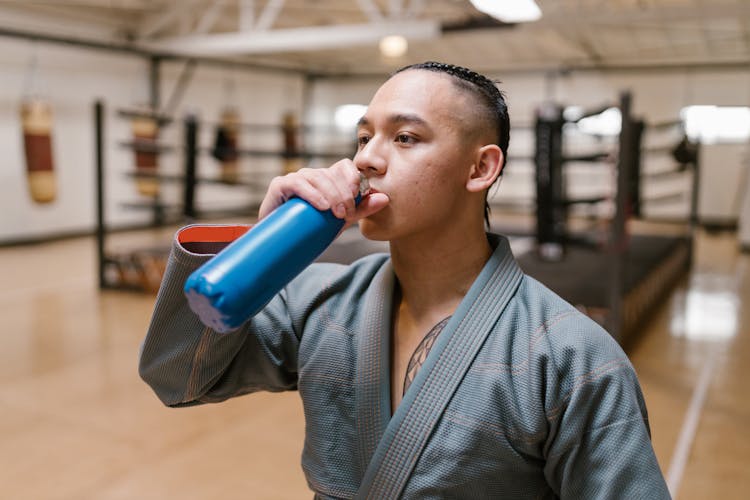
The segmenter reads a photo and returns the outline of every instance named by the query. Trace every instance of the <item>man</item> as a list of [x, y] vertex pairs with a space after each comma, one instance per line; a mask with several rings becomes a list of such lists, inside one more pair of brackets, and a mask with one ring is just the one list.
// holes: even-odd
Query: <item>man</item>
[[[465, 68], [438, 63], [425, 63], [400, 69], [376, 93], [358, 127], [358, 150], [353, 160], [342, 160], [327, 169], [304, 170], [273, 180], [260, 209], [261, 219], [293, 195], [358, 225], [366, 238], [389, 241], [390, 253], [364, 257], [350, 266], [314, 263], [241, 328], [224, 336], [202, 326], [181, 295], [182, 284], [191, 271], [211, 256], [198, 253], [195, 239], [205, 249], [205, 240], [220, 241], [226, 228], [186, 227], [178, 236], [142, 353], [140, 372], [166, 405], [177, 406], [217, 401], [259, 390], [300, 390], [307, 423], [302, 463], [309, 485], [318, 498], [669, 498], [650, 441], [645, 406], [634, 371], [621, 349], [605, 331], [536, 281], [524, 275], [513, 260], [506, 238], [484, 233], [487, 191], [502, 173], [508, 147], [509, 123], [504, 98], [491, 81]], [[353, 200], [362, 174], [369, 180], [371, 191], [356, 208]]]

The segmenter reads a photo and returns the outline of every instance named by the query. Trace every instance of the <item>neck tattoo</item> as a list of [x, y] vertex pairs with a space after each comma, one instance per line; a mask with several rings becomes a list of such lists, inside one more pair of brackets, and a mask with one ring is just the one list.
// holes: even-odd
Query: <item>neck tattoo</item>
[[411, 384], [424, 363], [429, 353], [438, 337], [451, 317], [452, 316], [448, 316], [435, 325], [425, 336], [415, 350], [410, 359], [406, 372], [403, 387], [403, 393], [404, 395]]

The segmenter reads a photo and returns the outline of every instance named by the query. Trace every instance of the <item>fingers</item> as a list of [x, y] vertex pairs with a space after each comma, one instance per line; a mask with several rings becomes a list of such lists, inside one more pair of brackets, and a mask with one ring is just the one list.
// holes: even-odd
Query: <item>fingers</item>
[[259, 210], [259, 218], [263, 218], [290, 198], [296, 196], [305, 200], [319, 210], [331, 210], [336, 217], [344, 219], [354, 217], [356, 212], [354, 198], [359, 188], [359, 172], [350, 160], [342, 160], [328, 168], [322, 169], [303, 168], [296, 172], [279, 177], [274, 178], [270, 184], [268, 190]]
[[353, 220], [358, 220], [369, 216], [381, 210], [387, 206], [390, 200], [386, 194], [382, 193], [374, 193], [365, 197], [364, 197], [356, 209]]
[[364, 197], [356, 208], [354, 215], [346, 218], [346, 222], [342, 230], [343, 231], [359, 220], [369, 216], [381, 210], [387, 206], [390, 200], [384, 193], [374, 193]]
[[274, 178], [269, 185], [268, 191], [261, 204], [259, 211], [259, 219], [264, 218], [289, 199], [296, 196], [306, 200], [312, 205], [320, 210], [326, 210], [330, 208], [330, 205], [326, 198], [318, 191], [302, 176], [293, 176], [289, 175]]
[[[327, 169], [313, 169], [301, 170], [300, 174], [304, 176], [309, 183], [325, 198], [328, 206], [336, 217], [343, 218], [354, 215], [355, 205], [351, 185], [347, 178], [351, 176], [347, 168], [335, 165]], [[326, 208], [316, 206], [318, 209], [325, 210]]]

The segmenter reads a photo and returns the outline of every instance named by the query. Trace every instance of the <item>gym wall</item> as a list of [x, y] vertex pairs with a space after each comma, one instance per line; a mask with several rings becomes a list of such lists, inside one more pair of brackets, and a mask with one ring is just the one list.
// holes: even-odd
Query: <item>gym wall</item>
[[[146, 59], [133, 55], [0, 37], [0, 149], [2, 165], [0, 179], [0, 244], [35, 240], [93, 231], [95, 224], [95, 173], [93, 104], [98, 98], [105, 102], [106, 217], [109, 228], [147, 225], [153, 216], [148, 210], [126, 210], [122, 204], [138, 198], [135, 182], [125, 174], [133, 170], [133, 152], [119, 144], [132, 139], [130, 120], [117, 115], [117, 109], [131, 109], [137, 104], [148, 102], [149, 63]], [[173, 115], [177, 120], [163, 131], [160, 142], [175, 145], [182, 144], [182, 120], [189, 111], [210, 123], [200, 129], [202, 146], [211, 145], [215, 124], [223, 107], [228, 104], [227, 93], [237, 97], [232, 102], [238, 109], [244, 123], [280, 124], [283, 111], [302, 112], [303, 78], [294, 73], [282, 73], [198, 65]], [[22, 97], [26, 95], [29, 80], [33, 81], [30, 90], [50, 101], [53, 115], [52, 144], [57, 182], [57, 196], [54, 202], [42, 205], [33, 202], [27, 185], [21, 122], [19, 110]], [[202, 186], [197, 194], [198, 202], [210, 205], [222, 203], [248, 203], [247, 194], [217, 186]], [[160, 92], [162, 105], [168, 103], [184, 65], [180, 62], [162, 62]], [[158, 162], [163, 172], [178, 173], [182, 170], [181, 153], [173, 152], [162, 156]], [[269, 149], [281, 149], [281, 133], [254, 136], [254, 146]], [[269, 167], [257, 159], [242, 159], [252, 163], [249, 168], [257, 169], [260, 178], [270, 180]], [[180, 200], [179, 185], [163, 185], [164, 202]], [[199, 168], [209, 171], [215, 167], [213, 159], [205, 155]], [[31, 62], [35, 56], [37, 61], [36, 78], [29, 78]]]
[[[0, 37], [0, 75], [0, 149], [4, 162], [0, 174], [0, 243], [33, 240], [92, 231], [95, 223], [94, 140], [92, 103], [100, 97], [107, 105], [105, 138], [107, 167], [106, 190], [107, 224], [112, 228], [145, 225], [151, 220], [151, 213], [124, 209], [121, 204], [137, 196], [135, 182], [124, 174], [133, 168], [133, 153], [117, 144], [130, 138], [130, 121], [117, 116], [116, 111], [148, 100], [149, 61], [137, 56]], [[492, 195], [492, 204], [517, 204], [533, 210], [534, 166], [529, 159], [534, 147], [533, 123], [536, 106], [548, 99], [562, 104], [593, 108], [608, 102], [615, 104], [621, 91], [630, 90], [633, 94], [634, 114], [650, 122], [676, 121], [682, 108], [691, 104], [745, 105], [750, 101], [750, 76], [747, 72], [700, 69], [688, 70], [657, 69], [646, 71], [577, 71], [565, 74], [514, 72], [491, 74], [507, 93], [512, 123], [510, 160], [501, 188]], [[190, 111], [208, 123], [200, 129], [200, 144], [211, 144], [214, 125], [230, 93], [244, 123], [278, 124], [284, 111], [295, 111], [304, 123], [333, 126], [333, 112], [339, 104], [366, 103], [384, 78], [322, 78], [313, 80], [306, 95], [304, 75], [263, 71], [233, 70], [199, 64], [172, 115], [178, 119], [162, 134], [163, 143], [182, 144], [181, 118]], [[32, 88], [50, 101], [53, 109], [53, 149], [58, 185], [58, 200], [48, 205], [35, 204], [29, 196], [25, 172], [19, 108], [34, 53], [39, 67]], [[709, 154], [702, 163], [703, 179], [718, 168], [731, 171], [713, 179], [710, 190], [726, 193], [741, 201], [743, 187], [734, 181], [744, 167], [741, 154], [717, 167]], [[197, 193], [197, 204], [247, 203], [247, 193], [218, 186], [202, 186]], [[588, 166], [571, 167], [570, 186], [595, 191], [610, 182], [607, 175]], [[160, 96], [163, 106], [170, 98], [182, 71], [183, 62], [164, 62], [161, 66]], [[345, 133], [335, 135], [325, 132], [311, 134], [307, 146], [316, 150], [346, 150], [347, 141], [355, 141]], [[690, 208], [687, 198], [646, 209], [648, 216], [685, 218]], [[242, 158], [264, 183], [277, 173], [271, 159]], [[280, 135], [255, 133], [253, 148], [280, 149]], [[159, 159], [163, 172], [181, 172], [181, 154], [172, 152]], [[164, 202], [180, 200], [179, 185], [164, 185]], [[726, 215], [736, 222], [740, 204], [735, 204]], [[211, 158], [201, 159], [200, 169], [213, 169]], [[665, 158], [644, 158], [646, 167]], [[710, 202], [702, 202], [705, 213], [711, 213]], [[712, 199], [701, 192], [700, 200]]]

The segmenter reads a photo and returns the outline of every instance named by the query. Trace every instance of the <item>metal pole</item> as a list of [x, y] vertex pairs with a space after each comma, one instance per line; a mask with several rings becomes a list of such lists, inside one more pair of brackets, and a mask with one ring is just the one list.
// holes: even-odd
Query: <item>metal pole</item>
[[194, 115], [189, 115], [185, 121], [185, 155], [184, 160], [185, 176], [183, 198], [183, 213], [186, 218], [192, 219], [196, 217], [196, 212], [194, 200], [195, 196], [196, 179], [197, 147], [197, 138], [198, 126], [197, 121]]
[[[160, 67], [161, 59], [158, 57], [151, 57], [149, 67], [149, 99], [151, 112], [158, 115], [161, 102], [160, 95]], [[165, 211], [161, 201], [161, 188], [153, 198], [153, 226], [158, 227], [163, 226], [165, 222]], [[159, 131], [163, 124], [157, 116], [157, 131]], [[157, 141], [160, 136], [157, 132]], [[158, 157], [158, 148], [157, 150], [157, 159]], [[158, 183], [158, 176], [156, 180]]]
[[538, 110], [535, 128], [536, 143], [535, 147], [536, 197], [536, 207], [537, 217], [536, 232], [538, 256], [544, 260], [559, 260], [563, 257], [566, 234], [566, 208], [564, 202], [565, 195], [563, 187], [562, 156], [562, 113], [560, 107], [551, 103], [546, 103]]
[[615, 213], [611, 228], [611, 242], [609, 252], [610, 267], [609, 312], [607, 320], [607, 328], [611, 334], [618, 342], [622, 342], [623, 311], [622, 306], [626, 268], [627, 250], [627, 228], [628, 208], [630, 171], [634, 165], [637, 152], [633, 150], [633, 145], [635, 130], [631, 112], [631, 96], [628, 91], [620, 95], [621, 127], [619, 142], [619, 157], [617, 165], [617, 187], [615, 201]]
[[99, 288], [102, 289], [107, 287], [105, 271], [106, 270], [105, 239], [106, 234], [105, 223], [104, 192], [104, 168], [103, 145], [103, 104], [101, 100], [96, 100], [94, 107], [95, 137], [96, 190], [97, 224], [96, 232], [98, 264], [98, 272]]

